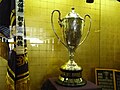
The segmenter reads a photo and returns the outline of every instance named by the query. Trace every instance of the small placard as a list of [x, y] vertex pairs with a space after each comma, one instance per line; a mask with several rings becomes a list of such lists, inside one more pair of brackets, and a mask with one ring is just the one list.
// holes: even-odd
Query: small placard
[[95, 68], [95, 74], [96, 84], [101, 87], [102, 87], [102, 90], [120, 90], [120, 70], [112, 69], [107, 69], [99, 68]]
[[101, 87], [102, 87], [102, 90], [115, 90], [114, 87], [115, 86], [114, 79], [114, 70], [112, 69], [104, 69], [96, 68], [95, 70], [96, 84]]

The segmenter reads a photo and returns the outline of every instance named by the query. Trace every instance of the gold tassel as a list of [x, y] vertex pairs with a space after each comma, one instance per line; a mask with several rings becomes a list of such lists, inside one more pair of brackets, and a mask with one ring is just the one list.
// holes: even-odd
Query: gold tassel
[[15, 90], [14, 83], [14, 82], [7, 73], [6, 81], [7, 85], [6, 84], [7, 90]]
[[7, 90], [30, 90], [30, 79], [28, 78], [25, 80], [18, 81], [17, 80], [16, 85], [13, 80], [9, 79], [11, 78], [7, 76], [7, 82], [6, 80], [7, 84]]
[[30, 90], [30, 79], [28, 78], [27, 80], [23, 81], [17, 81], [16, 84], [16, 90]]

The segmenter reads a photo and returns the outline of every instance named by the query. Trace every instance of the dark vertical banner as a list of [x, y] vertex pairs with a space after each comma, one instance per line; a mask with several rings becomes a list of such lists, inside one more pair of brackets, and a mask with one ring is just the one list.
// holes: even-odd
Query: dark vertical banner
[[0, 26], [3, 26], [8, 28], [9, 26], [10, 21], [9, 17], [10, 13], [10, 0], [0, 0]]
[[[15, 35], [12, 35], [12, 36], [14, 39], [15, 45], [14, 43], [14, 47], [11, 51], [10, 49], [8, 62], [7, 73], [7, 90], [29, 90], [30, 88], [30, 82], [29, 84], [30, 80], [29, 75], [28, 64], [28, 60], [27, 47], [27, 43], [25, 39], [24, 42], [24, 52], [25, 53], [21, 54], [16, 53], [17, 49], [16, 46], [17, 42], [16, 44], [16, 39], [20, 38], [22, 38]], [[10, 18], [10, 27], [11, 31], [12, 31], [14, 27], [16, 31], [14, 32], [17, 32], [16, 20], [18, 16], [16, 16], [16, 0], [8, 0], [11, 1], [10, 4], [11, 11]], [[25, 34], [23, 35], [26, 35], [26, 31], [25, 26], [24, 24], [24, 30]], [[20, 1], [21, 4], [23, 0], [19, 0], [17, 3]]]
[[7, 38], [9, 38], [9, 34], [10, 32], [9, 28], [10, 18], [9, 20], [10, 12], [10, 8], [9, 10], [10, 5], [10, 1], [8, 0], [0, 0], [0, 57], [1, 57], [7, 60], [8, 58], [8, 50], [9, 50], [8, 46], [8, 42]]

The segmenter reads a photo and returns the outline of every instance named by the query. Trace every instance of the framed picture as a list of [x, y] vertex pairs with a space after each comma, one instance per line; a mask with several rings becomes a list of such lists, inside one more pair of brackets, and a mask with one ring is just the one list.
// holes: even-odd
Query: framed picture
[[[95, 68], [95, 74], [96, 84], [101, 87], [102, 87], [102, 90], [117, 90], [116, 87], [116, 83], [115, 74], [115, 70], [113, 69], [107, 69], [99, 68]], [[119, 74], [120, 74], [120, 73], [119, 72]], [[120, 89], [119, 88], [119, 90], [120, 90]]]

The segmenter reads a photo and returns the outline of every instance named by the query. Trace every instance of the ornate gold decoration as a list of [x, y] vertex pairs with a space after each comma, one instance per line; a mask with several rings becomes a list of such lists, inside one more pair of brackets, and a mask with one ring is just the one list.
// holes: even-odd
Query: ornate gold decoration
[[19, 56], [17, 59], [17, 65], [20, 66], [24, 65], [25, 63], [24, 56]]

